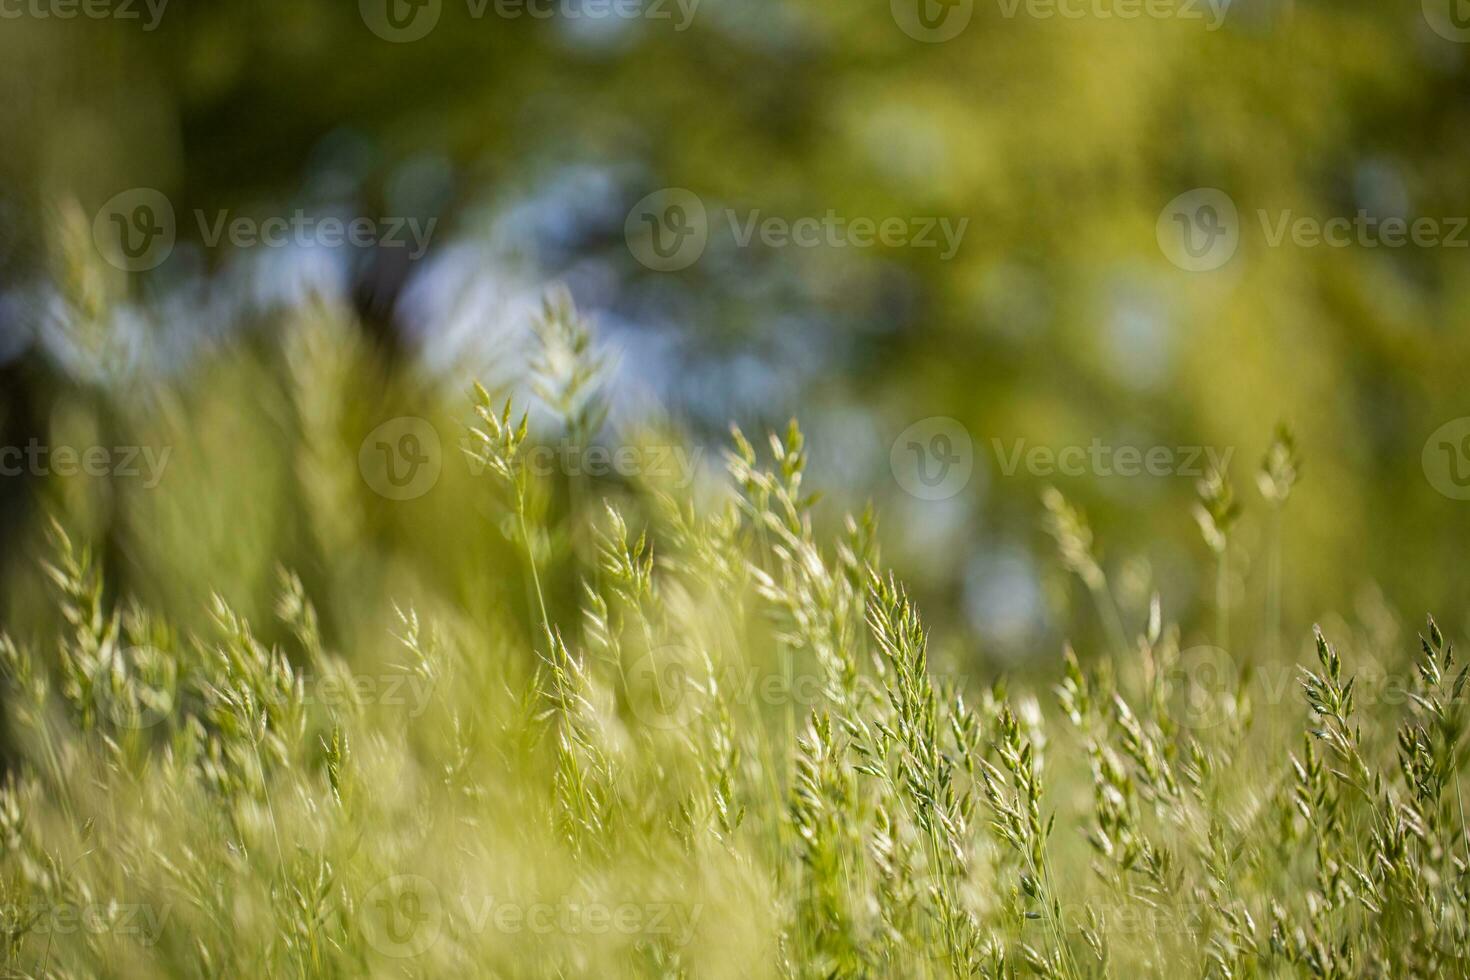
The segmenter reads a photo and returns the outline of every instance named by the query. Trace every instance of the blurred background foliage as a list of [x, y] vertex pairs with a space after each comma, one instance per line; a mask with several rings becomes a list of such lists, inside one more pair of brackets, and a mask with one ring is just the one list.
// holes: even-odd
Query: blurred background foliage
[[[1428, 434], [1464, 409], [1470, 281], [1463, 249], [1268, 248], [1254, 214], [1470, 215], [1470, 49], [1433, 33], [1417, 4], [1236, 0], [1217, 32], [1194, 20], [1009, 19], [998, 2], [977, 2], [969, 29], [942, 45], [914, 42], [879, 1], [702, 0], [687, 31], [649, 18], [474, 19], [454, 0], [426, 39], [394, 45], [366, 30], [356, 4], [310, 0], [204, 4], [173, 0], [155, 31], [116, 21], [8, 19], [0, 23], [0, 443], [169, 446], [173, 455], [158, 489], [119, 478], [2, 479], [6, 619], [22, 633], [44, 614], [33, 568], [45, 509], [103, 545], [109, 581], [188, 625], [217, 589], [249, 616], [268, 606], [278, 561], [302, 573], [340, 647], [381, 643], [376, 623], [342, 609], [392, 611], [383, 596], [456, 607], [486, 623], [525, 614], [523, 573], [458, 450], [470, 378], [524, 395], [530, 319], [550, 283], [565, 282], [614, 362], [608, 442], [677, 429], [714, 472], [732, 420], [749, 432], [802, 420], [827, 521], [874, 501], [885, 559], [912, 584], [929, 619], [963, 662], [988, 671], [1056, 655], [1063, 634], [1100, 642], [1102, 627], [1042, 529], [1041, 490], [1050, 481], [1087, 514], [1130, 630], [1140, 624], [1152, 589], [1198, 641], [1214, 622], [1213, 560], [1192, 515], [1193, 479], [1004, 475], [995, 444], [1233, 448], [1231, 477], [1245, 509], [1228, 564], [1234, 637], [1248, 651], [1263, 640], [1268, 522], [1254, 472], [1278, 422], [1291, 425], [1306, 463], [1283, 522], [1282, 604], [1290, 637], [1330, 610], [1369, 619], [1383, 606], [1462, 628], [1462, 554], [1470, 507], [1434, 491], [1419, 462]], [[653, 273], [630, 255], [622, 230], [631, 205], [660, 187], [690, 188], [714, 212], [970, 219], [961, 250], [948, 262], [929, 249], [738, 248], [719, 235], [691, 269]], [[292, 211], [438, 219], [431, 250], [415, 263], [389, 250], [206, 248], [191, 217], [196, 209], [260, 217]], [[158, 270], [128, 275], [103, 264], [91, 247], [91, 218], [112, 195], [139, 185], [164, 191], [179, 214], [180, 246]], [[357, 474], [357, 447], [376, 425], [403, 414], [431, 418], [444, 439], [444, 477], [428, 496], [405, 503], [378, 498]], [[1200, 186], [1224, 188], [1241, 208], [1241, 250], [1221, 271], [1189, 274], [1166, 261], [1154, 237], [1161, 207]], [[933, 415], [957, 418], [973, 437], [977, 467], [966, 491], [941, 502], [908, 497], [889, 471], [889, 446], [908, 425]], [[572, 603], [578, 540], [541, 543], [564, 558], [553, 601]], [[564, 484], [545, 488], [540, 508], [574, 507]]]

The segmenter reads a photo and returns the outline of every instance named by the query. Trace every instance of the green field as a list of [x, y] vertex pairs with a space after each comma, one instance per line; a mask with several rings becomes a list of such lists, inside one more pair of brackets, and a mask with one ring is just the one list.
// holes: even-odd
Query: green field
[[1470, 25], [1463, 0], [526, 0], [0, 0], [0, 976], [44, 978], [587, 977], [1470, 977], [1465, 543], [1470, 540], [1470, 182]]

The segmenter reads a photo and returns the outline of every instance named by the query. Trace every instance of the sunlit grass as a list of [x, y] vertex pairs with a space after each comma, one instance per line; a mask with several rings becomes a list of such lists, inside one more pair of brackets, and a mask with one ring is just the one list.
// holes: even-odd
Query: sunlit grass
[[[1094, 602], [1108, 648], [1052, 657], [1054, 689], [980, 685], [933, 666], [921, 612], [880, 561], [874, 514], [849, 515], [830, 541], [815, 532], [804, 439], [796, 425], [758, 445], [734, 431], [721, 496], [634, 478], [617, 486], [544, 477], [526, 465], [536, 439], [519, 407], [476, 387], [462, 446], [479, 473], [473, 521], [489, 521], [505, 539], [474, 580], [499, 582], [498, 598], [470, 610], [443, 598], [430, 609], [367, 597], [459, 556], [442, 537], [397, 542], [416, 564], [389, 553], [332, 581], [333, 636], [390, 639], [336, 650], [303, 578], [280, 572], [273, 617], [244, 615], [218, 595], [183, 627], [108, 589], [97, 560], [65, 519], [53, 526], [47, 575], [57, 628], [0, 643], [12, 764], [0, 798], [1, 885], [9, 970], [23, 976], [1097, 976], [1464, 975], [1470, 848], [1461, 801], [1465, 674], [1431, 621], [1398, 702], [1358, 706], [1351, 649], [1341, 654], [1321, 632], [1299, 684], [1261, 686], [1252, 657], [1232, 652], [1228, 602], [1221, 598], [1213, 647], [1186, 647], [1157, 598], [1145, 623], [1124, 623], [1084, 516], [1052, 491], [1045, 524]], [[332, 435], [352, 406], [322, 397], [348, 384], [322, 349], [295, 357], [295, 466], [315, 494], [313, 531], [329, 556], [374, 519], [342, 481]], [[543, 311], [536, 391], [571, 439], [591, 440], [605, 419], [595, 346], [563, 296]], [[1223, 473], [1205, 484], [1198, 520], [1219, 563], [1220, 594], [1237, 506]], [[1261, 485], [1283, 521], [1299, 461], [1284, 434], [1269, 454]], [[208, 566], [206, 548], [181, 556], [180, 579]], [[1407, 665], [1411, 652], [1377, 649], [1377, 661]]]

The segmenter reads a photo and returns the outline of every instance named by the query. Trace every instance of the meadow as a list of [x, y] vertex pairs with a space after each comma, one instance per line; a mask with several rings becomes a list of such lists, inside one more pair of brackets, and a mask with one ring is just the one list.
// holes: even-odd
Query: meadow
[[35, 978], [1177, 978], [1470, 977], [1465, 542], [1470, 539], [1469, 279], [1470, 33], [1465, 0], [869, 0], [250, 0], [0, 0], [0, 976]]
[[[671, 424], [610, 430], [596, 337], [564, 293], [553, 292], [528, 328], [532, 378], [435, 395], [385, 372], [375, 400], [359, 390], [376, 361], [328, 305], [302, 311], [272, 345], [221, 345], [188, 380], [120, 382], [70, 419], [76, 431], [115, 445], [173, 446], [172, 469], [157, 487], [65, 480], [25, 538], [34, 566], [11, 587], [27, 608], [0, 641], [8, 763], [0, 801], [0, 894], [8, 975], [37, 977], [602, 976], [776, 977], [1465, 976], [1470, 848], [1462, 799], [1466, 671], [1432, 618], [1373, 607], [1314, 631], [1281, 622], [1279, 539], [1263, 540], [1264, 608], [1246, 616], [1224, 598], [1188, 640], [1155, 589], [1140, 607], [1120, 600], [1088, 518], [1053, 487], [1036, 506], [1088, 637], [1041, 652], [1017, 676], [955, 656], [881, 558], [878, 513], [834, 513], [807, 476], [809, 449], [799, 426], [727, 437], [720, 474], [691, 482], [675, 467], [594, 475], [545, 462], [596, 443], [643, 460], [689, 450]], [[1220, 587], [1243, 513], [1281, 531], [1312, 462], [1281, 429], [1264, 457], [1200, 479], [1194, 517]], [[385, 469], [423, 444], [357, 439], [383, 414], [419, 420], [445, 436], [440, 484], [418, 499], [391, 499], [414, 475]], [[269, 387], [291, 411], [250, 408], [242, 393]], [[120, 564], [141, 594], [120, 590], [108, 576]], [[300, 519], [284, 518], [272, 495], [293, 497]], [[264, 597], [246, 572], [272, 565]]]

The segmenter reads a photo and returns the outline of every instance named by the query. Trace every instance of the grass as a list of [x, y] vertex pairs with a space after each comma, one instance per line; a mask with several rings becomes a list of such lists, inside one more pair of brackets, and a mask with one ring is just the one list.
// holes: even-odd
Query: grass
[[[881, 562], [873, 513], [849, 515], [830, 539], [817, 534], [804, 438], [795, 424], [762, 447], [733, 430], [725, 492], [713, 496], [636, 479], [617, 486], [532, 473], [526, 411], [476, 385], [463, 447], [486, 478], [475, 485], [481, 517], [503, 532], [506, 560], [489, 570], [505, 598], [472, 612], [452, 601], [379, 608], [336, 586], [329, 630], [301, 577], [280, 571], [273, 618], [247, 616], [216, 595], [199, 618], [180, 625], [109, 588], [92, 550], [57, 520], [46, 565], [55, 626], [0, 640], [10, 764], [0, 797], [0, 897], [9, 975], [42, 977], [595, 976], [1466, 976], [1470, 846], [1463, 806], [1466, 672], [1431, 619], [1417, 651], [1369, 649], [1376, 662], [1401, 664], [1402, 698], [1364, 697], [1346, 652], [1321, 632], [1293, 638], [1281, 624], [1279, 536], [1301, 463], [1287, 434], [1278, 435], [1259, 478], [1272, 518], [1270, 606], [1259, 645], [1279, 660], [1234, 652], [1227, 567], [1240, 506], [1224, 473], [1204, 481], [1198, 519], [1218, 569], [1213, 645], [1186, 645], [1156, 596], [1143, 623], [1118, 611], [1086, 517], [1054, 490], [1045, 495], [1046, 528], [1094, 604], [1106, 646], [1049, 657], [1040, 683], [979, 685], [933, 663], [921, 612]], [[535, 390], [571, 440], [590, 441], [603, 426], [602, 370], [588, 330], [562, 295], [541, 316]], [[299, 376], [298, 463], [333, 519], [312, 526], [330, 545], [366, 522], [331, 477], [335, 403]], [[1296, 685], [1263, 683], [1301, 644], [1308, 641]], [[337, 347], [303, 344], [291, 370], [307, 372], [315, 350], [343, 375]], [[387, 635], [395, 645], [338, 648], [327, 638]]]

